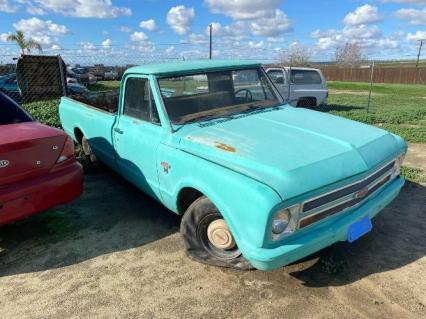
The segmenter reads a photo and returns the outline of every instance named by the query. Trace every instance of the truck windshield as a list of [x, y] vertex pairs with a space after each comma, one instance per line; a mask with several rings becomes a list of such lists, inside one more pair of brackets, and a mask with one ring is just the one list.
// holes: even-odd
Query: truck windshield
[[258, 68], [248, 69], [210, 72], [174, 77], [160, 78], [158, 81], [164, 103], [170, 119], [174, 124], [182, 124], [200, 119], [212, 118], [224, 116], [255, 108], [261, 108], [277, 106], [282, 103], [272, 88], [271, 84], [262, 69]]

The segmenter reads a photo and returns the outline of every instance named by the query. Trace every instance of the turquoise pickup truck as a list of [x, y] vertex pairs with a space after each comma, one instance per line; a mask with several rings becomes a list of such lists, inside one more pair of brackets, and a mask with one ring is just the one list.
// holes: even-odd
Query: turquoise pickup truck
[[205, 60], [147, 65], [129, 68], [124, 74], [119, 91], [97, 92], [62, 98], [59, 110], [63, 128], [76, 142], [81, 143], [85, 153], [92, 161], [99, 160], [118, 172], [137, 187], [163, 204], [174, 213], [182, 215], [181, 234], [187, 254], [193, 259], [212, 265], [245, 269], [271, 270], [286, 265], [339, 241], [354, 241], [371, 230], [373, 218], [397, 196], [404, 183], [400, 169], [407, 147], [403, 139], [384, 130], [328, 114], [287, 105], [260, 65], [252, 62]]

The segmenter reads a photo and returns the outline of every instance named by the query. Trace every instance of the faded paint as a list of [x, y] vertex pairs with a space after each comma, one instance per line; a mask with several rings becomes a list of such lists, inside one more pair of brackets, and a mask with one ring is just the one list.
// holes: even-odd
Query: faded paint
[[217, 148], [227, 152], [235, 153], [236, 152], [236, 148], [228, 144], [217, 141], [201, 136], [187, 136], [188, 140], [196, 142], [200, 144]]

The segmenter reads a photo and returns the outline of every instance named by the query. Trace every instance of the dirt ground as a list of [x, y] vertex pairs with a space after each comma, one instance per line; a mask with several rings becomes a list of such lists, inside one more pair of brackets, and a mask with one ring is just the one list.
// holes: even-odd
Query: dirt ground
[[426, 144], [420, 144], [410, 143], [409, 146], [407, 154], [403, 164], [409, 167], [414, 167], [422, 169], [426, 174]]
[[0, 318], [399, 318], [426, 318], [426, 185], [407, 183], [398, 198], [375, 219], [373, 231], [354, 243], [339, 243], [301, 261], [273, 272], [250, 271], [246, 272], [211, 267], [191, 261], [184, 254], [178, 232], [180, 219], [111, 172], [106, 170], [86, 176], [84, 196], [70, 204], [0, 230]]

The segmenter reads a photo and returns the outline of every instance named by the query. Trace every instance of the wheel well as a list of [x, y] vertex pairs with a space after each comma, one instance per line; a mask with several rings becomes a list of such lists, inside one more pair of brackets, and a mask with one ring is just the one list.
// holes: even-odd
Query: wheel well
[[74, 132], [75, 137], [79, 144], [81, 144], [83, 136], [83, 135], [82, 131], [78, 128], [76, 128], [75, 127]]
[[188, 208], [194, 201], [202, 196], [204, 196], [205, 195], [196, 189], [191, 187], [184, 187], [179, 193], [177, 203], [178, 213], [182, 215], [183, 214], [185, 213]]

